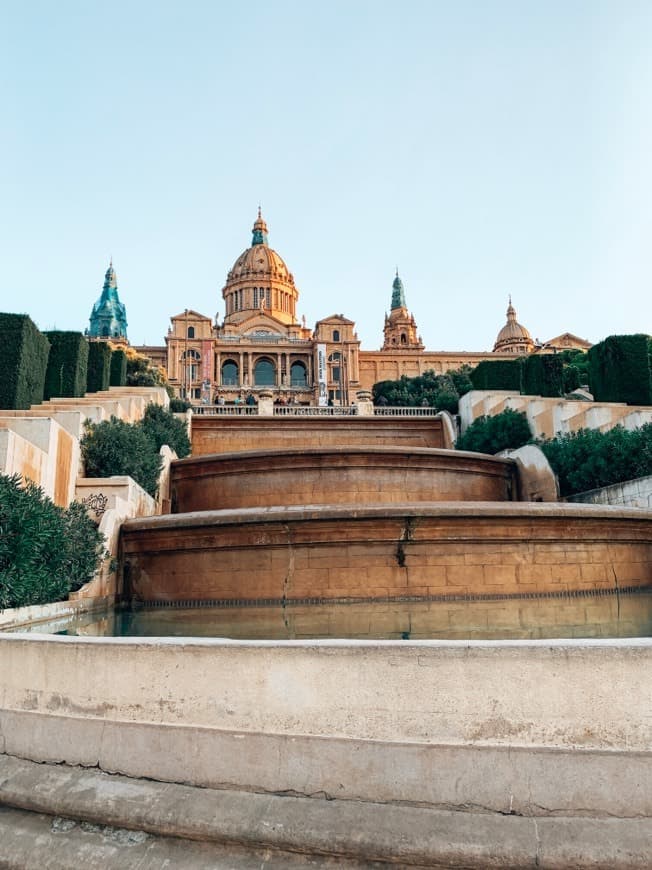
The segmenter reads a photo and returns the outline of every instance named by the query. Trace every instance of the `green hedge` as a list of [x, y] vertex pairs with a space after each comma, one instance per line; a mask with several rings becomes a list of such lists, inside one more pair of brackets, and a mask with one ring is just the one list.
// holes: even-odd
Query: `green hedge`
[[45, 378], [50, 345], [47, 339], [37, 328], [28, 315], [20, 314], [0, 313], [0, 408], [21, 410], [43, 401]]
[[564, 363], [561, 358], [553, 354], [537, 354], [526, 357], [522, 360], [522, 390], [525, 395], [537, 395], [545, 397], [553, 397], [562, 396], [564, 387], [563, 380]]
[[123, 350], [119, 349], [113, 351], [111, 356], [110, 379], [110, 386], [125, 386], [127, 377], [127, 356]]
[[589, 350], [589, 379], [590, 389], [596, 401], [621, 402], [631, 404], [652, 405], [652, 378], [650, 360], [650, 350], [652, 343], [650, 336], [642, 334], [610, 336]]
[[505, 390], [521, 392], [522, 378], [521, 359], [512, 360], [483, 360], [469, 374], [475, 390]]
[[110, 383], [111, 357], [112, 354], [111, 349], [107, 343], [102, 341], [90, 341], [89, 346], [87, 392], [95, 392], [108, 390]]
[[88, 342], [80, 332], [49, 331], [45, 333], [51, 345], [45, 380], [44, 396], [46, 400], [55, 397], [78, 397], [83, 396], [86, 390], [88, 361]]

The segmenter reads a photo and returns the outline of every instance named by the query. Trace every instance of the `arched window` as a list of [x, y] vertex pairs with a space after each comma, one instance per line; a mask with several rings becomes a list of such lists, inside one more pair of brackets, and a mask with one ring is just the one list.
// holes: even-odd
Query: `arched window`
[[257, 386], [275, 386], [275, 367], [271, 360], [265, 358], [261, 358], [256, 362], [254, 370], [254, 384]]
[[333, 330], [332, 338], [333, 342], [339, 342], [340, 340], [340, 334], [339, 330], [334, 329], [336, 330]]
[[238, 386], [238, 365], [232, 360], [227, 360], [222, 364], [221, 375], [221, 382], [223, 386]]
[[400, 340], [401, 340], [401, 344], [406, 344], [407, 342], [407, 338], [405, 333], [401, 333]]
[[341, 356], [340, 352], [334, 352], [328, 356], [330, 372], [329, 382], [339, 382], [341, 378]]
[[307, 373], [305, 364], [301, 361], [297, 361], [292, 363], [290, 371], [291, 377], [291, 387], [303, 387], [307, 386]]
[[193, 326], [189, 326], [187, 330], [187, 338], [191, 339], [195, 338], [195, 329]]
[[105, 337], [109, 337], [110, 334], [109, 329], [106, 325], [102, 329], [102, 336]]
[[182, 354], [182, 364], [185, 371], [185, 383], [193, 383], [198, 379], [200, 355], [198, 351], [192, 349]]

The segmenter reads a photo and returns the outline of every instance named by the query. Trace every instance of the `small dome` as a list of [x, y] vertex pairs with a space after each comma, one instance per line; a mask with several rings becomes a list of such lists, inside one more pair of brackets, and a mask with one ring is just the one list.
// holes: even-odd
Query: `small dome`
[[506, 314], [507, 318], [507, 322], [499, 332], [493, 350], [495, 352], [528, 352], [534, 347], [534, 343], [527, 328], [516, 321], [516, 312], [512, 304], [510, 296]]

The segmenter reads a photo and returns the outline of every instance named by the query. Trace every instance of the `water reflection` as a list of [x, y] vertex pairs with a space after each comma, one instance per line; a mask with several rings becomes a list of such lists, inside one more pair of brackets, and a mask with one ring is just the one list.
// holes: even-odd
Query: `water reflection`
[[187, 637], [222, 637], [236, 639], [310, 639], [325, 638], [417, 640], [422, 639], [504, 639], [652, 637], [652, 594], [648, 593], [541, 599], [510, 599], [483, 601], [437, 601], [304, 605], [227, 608], [153, 608], [123, 609], [100, 616], [96, 613], [32, 626], [30, 631], [82, 636]]

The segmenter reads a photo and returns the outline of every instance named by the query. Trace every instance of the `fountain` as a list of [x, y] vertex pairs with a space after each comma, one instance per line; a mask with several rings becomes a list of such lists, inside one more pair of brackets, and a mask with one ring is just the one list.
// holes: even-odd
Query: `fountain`
[[[0, 638], [0, 750], [31, 761], [100, 767], [101, 771], [218, 791], [209, 794], [265, 795], [264, 823], [256, 824], [246, 814], [219, 836], [237, 840], [250, 825], [258, 845], [373, 860], [475, 867], [510, 866], [644, 866], [652, 811], [652, 767], [649, 687], [652, 656], [651, 640], [422, 641], [248, 641], [183, 638], [82, 638], [15, 635]], [[437, 444], [395, 443], [377, 427], [358, 427], [355, 447], [318, 437], [302, 444], [293, 425], [291, 445], [282, 445], [280, 422], [270, 417], [271, 440], [265, 442], [265, 422], [257, 421], [255, 435], [267, 448], [234, 451], [235, 427], [223, 453], [211, 453], [210, 419], [200, 421], [205, 451], [172, 467], [172, 514], [124, 523], [121, 558], [125, 594], [135, 602], [176, 605], [331, 601], [488, 600], [615, 593], [652, 587], [652, 514], [648, 511], [522, 501], [523, 471], [517, 460], [449, 452]], [[163, 833], [202, 839], [181, 810], [186, 795], [166, 815]], [[324, 432], [324, 421], [301, 420], [302, 433]], [[35, 790], [29, 806], [48, 812], [47, 797]], [[75, 809], [86, 818], [106, 819], [105, 809]], [[126, 826], [141, 825], [125, 810], [120, 817]], [[326, 815], [340, 808], [345, 825]]]

